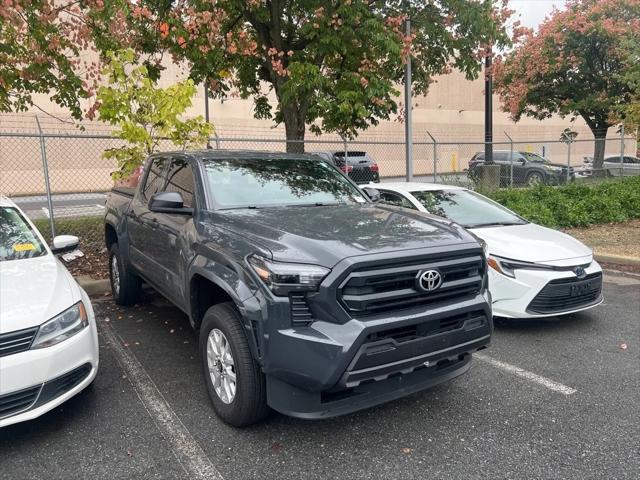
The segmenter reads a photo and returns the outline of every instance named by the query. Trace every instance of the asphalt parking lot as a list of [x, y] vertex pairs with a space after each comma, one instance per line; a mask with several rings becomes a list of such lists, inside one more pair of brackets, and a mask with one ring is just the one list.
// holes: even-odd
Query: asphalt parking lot
[[0, 430], [0, 479], [136, 478], [310, 479], [331, 478], [416, 478], [637, 479], [640, 475], [640, 359], [640, 278], [608, 274], [605, 278], [605, 304], [585, 313], [543, 321], [510, 322], [497, 328], [492, 345], [464, 376], [431, 390], [353, 415], [320, 422], [296, 420], [274, 413], [265, 423], [239, 431], [220, 422], [212, 411], [201, 377], [196, 338], [183, 314], [154, 296], [138, 308], [120, 309], [107, 299], [95, 301], [101, 340], [101, 369], [92, 387], [38, 420]]

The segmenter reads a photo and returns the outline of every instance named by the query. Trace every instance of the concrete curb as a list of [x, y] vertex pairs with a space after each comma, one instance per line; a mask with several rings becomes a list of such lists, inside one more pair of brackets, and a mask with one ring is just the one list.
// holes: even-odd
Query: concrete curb
[[640, 266], [640, 258], [609, 254], [598, 254], [593, 257], [599, 262], [618, 265], [629, 265]]
[[92, 296], [96, 296], [103, 295], [110, 292], [110, 283], [108, 279], [95, 279], [88, 276], [77, 276], [75, 278], [79, 285], [86, 291], [88, 295]]

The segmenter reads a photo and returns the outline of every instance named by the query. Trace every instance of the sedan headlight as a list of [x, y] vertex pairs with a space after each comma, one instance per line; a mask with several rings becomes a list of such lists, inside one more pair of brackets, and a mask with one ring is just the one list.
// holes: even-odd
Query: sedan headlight
[[552, 172], [562, 172], [563, 168], [562, 167], [554, 166], [545, 166], [545, 169]]
[[508, 259], [503, 258], [492, 255], [487, 258], [488, 266], [498, 272], [508, 277], [515, 278], [515, 270], [519, 269], [552, 270], [556, 269], [552, 266], [544, 265]]
[[328, 274], [330, 270], [321, 266], [305, 264], [285, 263], [271, 261], [256, 255], [248, 256], [248, 262], [263, 282], [275, 295], [282, 296], [286, 296], [293, 291], [311, 291], [316, 290], [321, 282]]
[[48, 321], [41, 325], [31, 347], [33, 349], [45, 348], [59, 343], [69, 338], [78, 333], [89, 325], [87, 313], [85, 308], [82, 302], [79, 302], [70, 308]]

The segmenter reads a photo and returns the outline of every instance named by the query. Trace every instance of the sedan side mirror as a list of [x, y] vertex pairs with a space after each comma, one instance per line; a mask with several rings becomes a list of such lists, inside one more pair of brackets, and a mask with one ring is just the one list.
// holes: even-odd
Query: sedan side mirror
[[53, 254], [57, 255], [73, 251], [78, 247], [79, 243], [79, 239], [77, 236], [69, 235], [57, 235], [53, 240], [51, 249]]
[[364, 187], [363, 190], [372, 202], [379, 202], [381, 198], [380, 192], [376, 189], [371, 187]]
[[190, 208], [185, 208], [183, 198], [179, 192], [161, 192], [152, 196], [149, 202], [149, 211], [160, 213], [181, 214], [192, 214], [193, 210]]

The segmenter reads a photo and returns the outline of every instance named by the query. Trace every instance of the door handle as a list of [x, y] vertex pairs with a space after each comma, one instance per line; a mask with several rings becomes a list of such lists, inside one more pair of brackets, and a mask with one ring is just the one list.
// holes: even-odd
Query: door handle
[[156, 218], [150, 218], [148, 222], [149, 222], [149, 224], [152, 228], [156, 228], [160, 225], [159, 224]]

